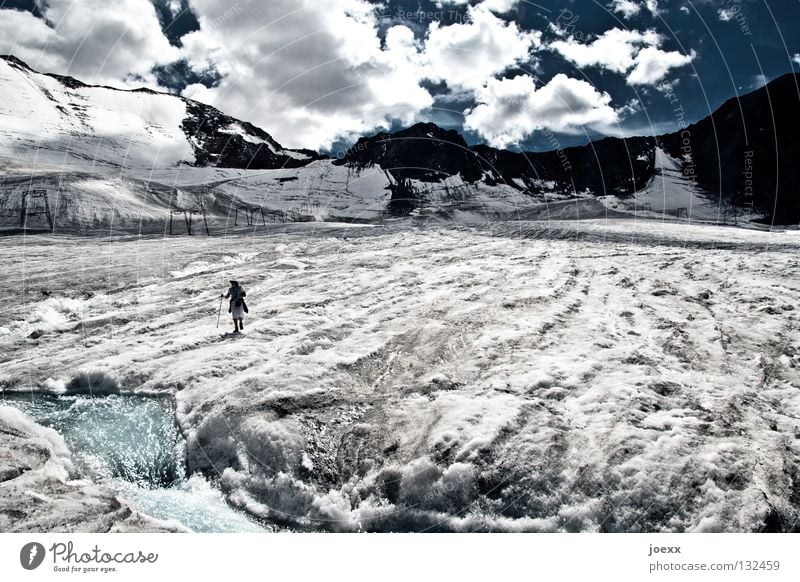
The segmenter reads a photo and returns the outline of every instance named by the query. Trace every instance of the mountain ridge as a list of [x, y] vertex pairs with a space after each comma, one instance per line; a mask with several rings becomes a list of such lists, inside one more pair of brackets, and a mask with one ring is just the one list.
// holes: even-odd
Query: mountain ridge
[[79, 167], [89, 161], [117, 167], [163, 168], [185, 166], [255, 170], [268, 169], [298, 169], [320, 160], [357, 171], [377, 166], [388, 178], [392, 202], [402, 201], [400, 212], [409, 212], [426, 203], [426, 191], [453, 188], [453, 180], [489, 188], [504, 186], [536, 201], [552, 196], [615, 197], [632, 202], [632, 211], [658, 203], [658, 189], [663, 189], [663, 198], [677, 197], [683, 201], [661, 204], [663, 212], [688, 213], [696, 202], [719, 205], [718, 215], [758, 210], [768, 222], [780, 224], [800, 223], [800, 170], [795, 162], [800, 152], [800, 139], [796, 130], [800, 100], [800, 75], [791, 72], [750, 93], [728, 99], [710, 115], [674, 132], [656, 136], [606, 137], [582, 145], [544, 152], [515, 152], [483, 144], [469, 145], [459, 132], [424, 121], [396, 131], [381, 131], [358, 139], [340, 159], [334, 160], [309, 149], [286, 149], [264, 129], [195, 100], [146, 88], [126, 89], [88, 84], [69, 76], [38, 72], [16, 57], [6, 54], [0, 60], [31, 78], [27, 86], [0, 69], [0, 83], [7, 83], [10, 104], [0, 105], [0, 153], [13, 160], [23, 151], [35, 165], [43, 159], [59, 163], [71, 156]]
[[[755, 91], [728, 99], [710, 115], [674, 132], [653, 136], [607, 137], [582, 145], [544, 152], [516, 152], [494, 148], [484, 144], [469, 146], [458, 132], [423, 122], [395, 132], [381, 132], [359, 139], [337, 163], [359, 168], [378, 164], [400, 181], [417, 180], [424, 182], [440, 180], [443, 172], [449, 175], [460, 174], [467, 182], [506, 183], [524, 192], [540, 194], [555, 190], [566, 190], [578, 194], [630, 196], [644, 189], [659, 172], [656, 162], [658, 150], [663, 150], [680, 162], [680, 170], [689, 183], [708, 197], [745, 210], [760, 209], [768, 211], [768, 221], [785, 224], [800, 222], [800, 172], [794, 163], [800, 151], [797, 124], [800, 107], [800, 75], [788, 72]], [[422, 165], [421, 160], [432, 160], [429, 167]], [[781, 123], [775, 122], [776, 111]], [[768, 121], [766, 111], [772, 112]]]

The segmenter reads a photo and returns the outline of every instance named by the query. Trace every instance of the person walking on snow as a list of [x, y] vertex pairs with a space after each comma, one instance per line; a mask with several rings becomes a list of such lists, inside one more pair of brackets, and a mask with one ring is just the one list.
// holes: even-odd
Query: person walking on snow
[[246, 297], [246, 293], [236, 280], [231, 280], [229, 289], [227, 294], [220, 296], [226, 298], [230, 298], [229, 309], [229, 313], [231, 313], [235, 328], [233, 333], [238, 333], [243, 330], [243, 317], [244, 313], [248, 312], [244, 297]]

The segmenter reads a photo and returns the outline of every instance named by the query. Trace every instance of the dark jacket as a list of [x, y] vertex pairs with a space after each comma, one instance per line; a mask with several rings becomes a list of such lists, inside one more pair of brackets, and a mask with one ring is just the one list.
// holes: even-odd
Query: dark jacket
[[244, 301], [244, 297], [246, 297], [246, 293], [244, 289], [240, 286], [230, 287], [224, 298], [230, 298], [230, 300], [228, 312], [230, 313], [234, 305], [237, 305], [240, 300], [245, 313], [247, 313], [248, 309]]
[[229, 287], [228, 292], [225, 296], [226, 298], [230, 297], [232, 301], [246, 296], [245, 290], [240, 286]]

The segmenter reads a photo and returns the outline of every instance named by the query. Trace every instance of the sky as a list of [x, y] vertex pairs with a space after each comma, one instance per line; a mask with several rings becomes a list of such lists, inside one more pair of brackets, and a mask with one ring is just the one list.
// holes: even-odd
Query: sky
[[257, 124], [287, 147], [306, 147], [337, 155], [361, 136], [429, 121], [463, 133], [467, 141], [515, 150], [541, 151], [582, 144], [605, 136], [656, 135], [674, 131], [709, 114], [725, 100], [752, 91], [780, 75], [800, 70], [800, 37], [793, 28], [800, 19], [800, 0], [537, 0], [225, 0], [0, 0], [0, 54], [14, 54], [36, 70], [73, 76], [85, 82], [125, 88], [146, 87], [173, 92], [215, 106], [230, 115]]

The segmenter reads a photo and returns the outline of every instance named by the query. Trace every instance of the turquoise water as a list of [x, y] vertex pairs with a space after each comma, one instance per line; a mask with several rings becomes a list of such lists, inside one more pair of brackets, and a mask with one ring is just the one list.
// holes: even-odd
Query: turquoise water
[[174, 421], [175, 408], [171, 399], [120, 395], [93, 397], [84, 395], [55, 397], [32, 393], [28, 395], [5, 396], [1, 403], [15, 406], [43, 425], [53, 428], [61, 434], [72, 452], [74, 462], [83, 475], [112, 488], [136, 510], [162, 520], [175, 521], [195, 532], [249, 532], [266, 531], [263, 527], [228, 505], [219, 491], [200, 475], [187, 476], [185, 472], [185, 443]]

